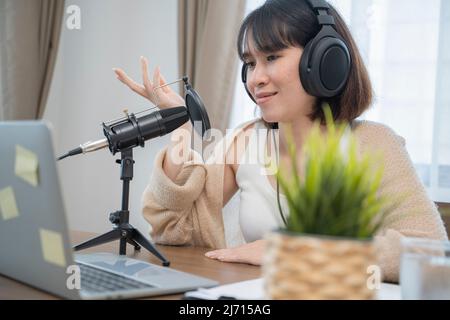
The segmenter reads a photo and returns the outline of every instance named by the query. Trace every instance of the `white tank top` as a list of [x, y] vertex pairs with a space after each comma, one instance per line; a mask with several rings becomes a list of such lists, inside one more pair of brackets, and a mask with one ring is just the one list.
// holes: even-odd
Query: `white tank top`
[[[254, 127], [246, 150], [241, 160], [236, 175], [236, 182], [240, 189], [240, 201], [239, 220], [242, 233], [246, 242], [252, 242], [263, 238], [266, 233], [285, 226], [278, 210], [276, 189], [271, 184], [267, 176], [268, 172], [264, 166], [267, 142], [267, 138], [272, 138], [272, 133], [270, 133], [262, 121], [257, 121]], [[283, 213], [287, 220], [289, 212], [286, 198], [283, 194], [280, 187], [280, 201]]]

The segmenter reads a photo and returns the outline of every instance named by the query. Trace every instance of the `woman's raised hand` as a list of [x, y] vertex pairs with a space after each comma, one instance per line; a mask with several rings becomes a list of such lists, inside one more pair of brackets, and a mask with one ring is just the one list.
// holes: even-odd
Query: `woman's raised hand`
[[140, 60], [143, 80], [143, 84], [139, 84], [128, 76], [122, 69], [116, 68], [113, 69], [116, 74], [118, 79], [132, 90], [148, 100], [161, 109], [179, 106], [184, 106], [185, 102], [183, 98], [168, 86], [154, 90], [155, 88], [166, 84], [165, 78], [161, 75], [159, 67], [154, 70], [153, 81], [150, 81], [148, 73], [148, 61], [145, 57], [141, 57]]

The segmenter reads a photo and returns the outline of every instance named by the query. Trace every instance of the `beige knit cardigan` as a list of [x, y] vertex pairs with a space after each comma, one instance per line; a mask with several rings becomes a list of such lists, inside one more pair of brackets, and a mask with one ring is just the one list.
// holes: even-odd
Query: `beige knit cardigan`
[[[258, 119], [242, 125], [222, 140], [207, 161], [203, 162], [198, 154], [191, 152], [190, 161], [186, 162], [174, 182], [165, 175], [162, 165], [168, 149], [162, 150], [156, 157], [151, 179], [142, 197], [143, 215], [152, 227], [151, 236], [156, 243], [168, 245], [184, 245], [214, 248], [226, 248], [224, 225], [222, 214], [223, 202], [223, 187], [224, 161], [217, 162], [218, 159], [223, 159], [234, 138], [241, 132], [254, 123]], [[383, 155], [385, 170], [379, 194], [400, 194], [405, 195], [400, 205], [393, 210], [389, 220], [375, 238], [379, 254], [379, 261], [384, 281], [398, 282], [401, 249], [400, 240], [402, 236], [438, 239], [447, 239], [447, 235], [440, 215], [435, 205], [427, 196], [426, 192], [417, 175], [405, 147], [405, 141], [386, 126], [369, 121], [353, 121], [352, 129], [358, 141], [360, 152], [380, 150]]]

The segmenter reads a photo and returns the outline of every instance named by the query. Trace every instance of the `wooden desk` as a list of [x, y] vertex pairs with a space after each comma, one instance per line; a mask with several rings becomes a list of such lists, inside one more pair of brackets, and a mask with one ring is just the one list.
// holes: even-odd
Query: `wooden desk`
[[[206, 258], [203, 254], [210, 249], [200, 248], [163, 246], [157, 245], [158, 250], [171, 262], [171, 268], [182, 271], [206, 277], [219, 282], [221, 284], [225, 284], [247, 280], [255, 279], [260, 277], [260, 267], [241, 264], [224, 263]], [[0, 299], [59, 299], [57, 297], [0, 275]], [[127, 245], [127, 256], [133, 258], [161, 265], [159, 260], [144, 249], [135, 252], [133, 246]], [[119, 246], [119, 241], [115, 241], [104, 245], [81, 251], [82, 253], [97, 252], [108, 252], [118, 254]], [[74, 231], [71, 234], [73, 244], [77, 244], [95, 236], [95, 234], [83, 232], [78, 232]], [[180, 299], [182, 294], [172, 295], [152, 297], [150, 299]]]

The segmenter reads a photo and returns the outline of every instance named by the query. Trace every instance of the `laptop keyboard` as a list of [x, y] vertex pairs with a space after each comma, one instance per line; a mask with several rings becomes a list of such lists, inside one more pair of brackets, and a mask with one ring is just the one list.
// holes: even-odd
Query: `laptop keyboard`
[[81, 289], [86, 291], [98, 293], [103, 292], [117, 291], [150, 288], [154, 287], [154, 286], [125, 277], [117, 274], [100, 269], [87, 265], [78, 263], [77, 265], [80, 267], [81, 275]]

